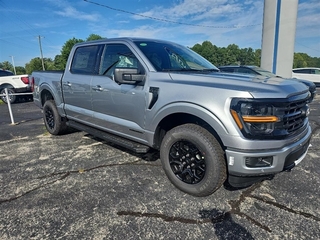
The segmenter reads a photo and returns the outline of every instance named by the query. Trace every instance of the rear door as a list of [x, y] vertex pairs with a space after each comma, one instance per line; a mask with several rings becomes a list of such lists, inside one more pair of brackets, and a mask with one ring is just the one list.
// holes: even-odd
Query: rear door
[[88, 122], [92, 121], [92, 103], [91, 82], [94, 75], [97, 74], [97, 61], [100, 52], [104, 45], [89, 45], [87, 46], [80, 46], [75, 50], [71, 65], [69, 70], [64, 74], [62, 82], [62, 87], [65, 106], [65, 111], [68, 117], [75, 120], [83, 122]]

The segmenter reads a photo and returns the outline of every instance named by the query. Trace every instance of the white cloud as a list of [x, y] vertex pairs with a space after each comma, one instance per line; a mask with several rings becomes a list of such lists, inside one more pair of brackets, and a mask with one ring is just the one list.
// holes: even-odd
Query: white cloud
[[101, 16], [99, 14], [93, 13], [89, 13], [82, 11], [77, 10], [77, 8], [73, 6], [78, 5], [80, 4], [78, 3], [74, 3], [69, 1], [59, 0], [43, 0], [49, 3], [51, 5], [55, 7], [60, 10], [53, 11], [54, 13], [64, 17], [81, 20], [84, 20], [94, 22], [98, 21]]
[[75, 7], [67, 6], [69, 7], [65, 7], [62, 11], [55, 11], [56, 14], [66, 17], [82, 20], [93, 21], [98, 21], [99, 17], [99, 15], [97, 14], [89, 14], [82, 12], [79, 11], [74, 8]]
[[[152, 17], [155, 24], [162, 22], [166, 22], [170, 24], [179, 24], [192, 27], [201, 26], [214, 28], [233, 27], [262, 24], [263, 2], [258, 1], [252, 2], [247, 2], [244, 5], [242, 1], [212, 0], [201, 0], [197, 1], [191, 0], [184, 0], [186, 1], [181, 1], [177, 4], [173, 6], [170, 5], [165, 7], [156, 6], [148, 11], [137, 13], [140, 16], [134, 15], [133, 18], [137, 20], [147, 20]], [[144, 18], [141, 16], [146, 16], [149, 18]], [[203, 31], [208, 31], [209, 28]]]
[[106, 30], [105, 32], [107, 36], [120, 37], [136, 37], [155, 38], [162, 38], [158, 35], [162, 35], [166, 32], [169, 32], [164, 28], [153, 28], [150, 26], [142, 26], [132, 29], [120, 29]]

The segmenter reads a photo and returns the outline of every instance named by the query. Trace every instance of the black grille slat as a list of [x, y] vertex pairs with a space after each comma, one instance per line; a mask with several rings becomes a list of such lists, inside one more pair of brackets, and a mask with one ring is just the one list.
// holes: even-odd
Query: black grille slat
[[304, 120], [307, 116], [304, 113], [303, 108], [305, 108], [307, 104], [307, 100], [305, 98], [303, 101], [299, 101], [291, 103], [290, 103], [285, 106], [278, 107], [276, 111], [276, 115], [281, 117], [280, 118], [282, 119], [281, 123], [284, 130], [288, 132], [288, 134], [291, 134], [298, 130], [302, 127], [304, 126]]

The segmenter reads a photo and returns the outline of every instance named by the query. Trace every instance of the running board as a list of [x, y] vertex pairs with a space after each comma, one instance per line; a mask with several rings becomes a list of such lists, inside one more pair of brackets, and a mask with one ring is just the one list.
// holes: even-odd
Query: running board
[[66, 124], [71, 127], [88, 133], [92, 135], [107, 141], [109, 141], [118, 145], [126, 148], [137, 153], [146, 153], [149, 151], [150, 147], [121, 137], [115, 135], [86, 125], [70, 120], [66, 122]]

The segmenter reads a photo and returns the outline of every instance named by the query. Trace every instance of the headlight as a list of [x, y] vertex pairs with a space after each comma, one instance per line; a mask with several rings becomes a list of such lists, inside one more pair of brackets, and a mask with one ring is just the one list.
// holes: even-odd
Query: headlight
[[275, 124], [280, 121], [279, 117], [275, 115], [275, 107], [271, 103], [253, 102], [255, 101], [237, 99], [233, 99], [230, 111], [232, 116], [240, 130], [243, 132], [246, 137], [253, 138], [263, 138], [267, 135], [273, 135], [275, 128]]
[[307, 118], [309, 111], [308, 103], [309, 97], [309, 92], [283, 99], [246, 99], [236, 98], [232, 99], [230, 107], [230, 112], [239, 129], [246, 138], [253, 139], [282, 139], [299, 133], [305, 130], [308, 125], [308, 118]]

